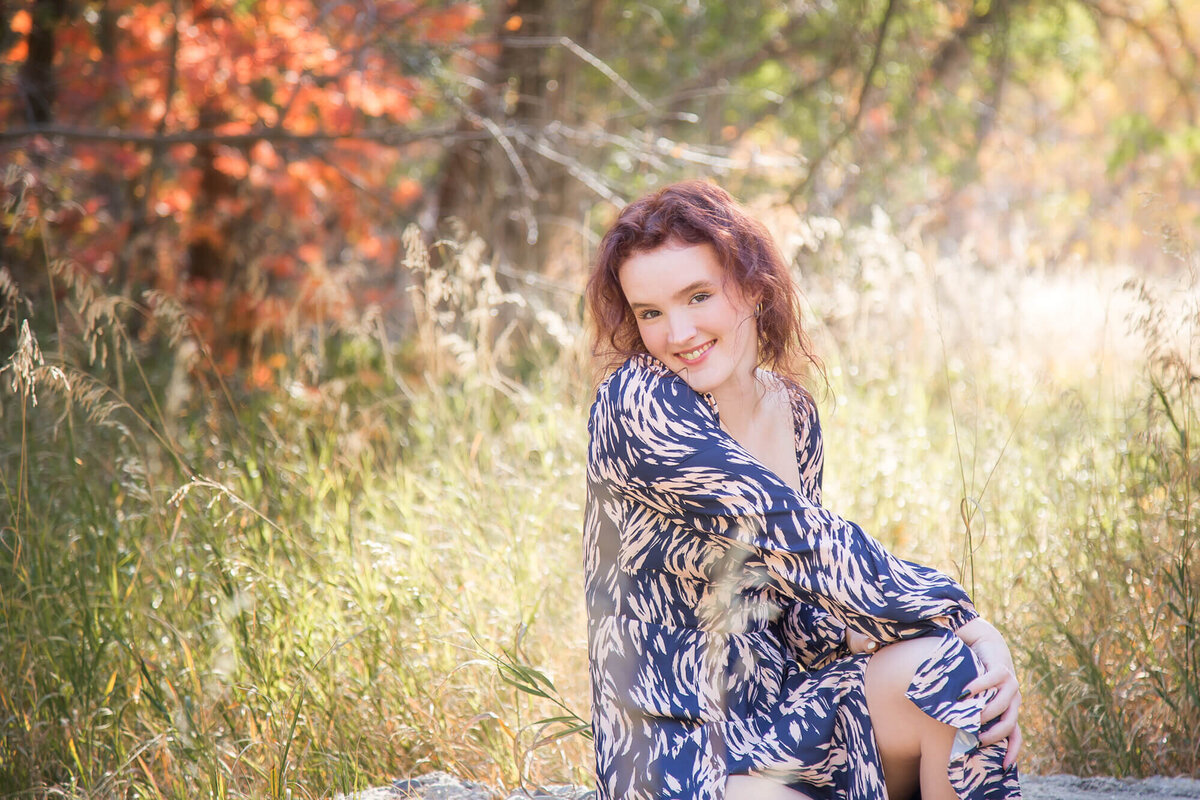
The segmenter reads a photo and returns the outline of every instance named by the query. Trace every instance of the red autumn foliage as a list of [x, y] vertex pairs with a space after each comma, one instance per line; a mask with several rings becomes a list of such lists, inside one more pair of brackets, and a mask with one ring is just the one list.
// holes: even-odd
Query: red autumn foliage
[[54, 35], [52, 133], [0, 142], [0, 158], [37, 178], [22, 214], [50, 223], [21, 236], [9, 225], [3, 247], [31, 264], [41, 243], [54, 258], [69, 256], [119, 290], [166, 289], [183, 299], [215, 343], [228, 348], [269, 327], [315, 315], [327, 320], [350, 309], [346, 282], [355, 274], [366, 288], [395, 287], [400, 233], [418, 210], [431, 152], [389, 143], [387, 137], [434, 125], [444, 101], [436, 85], [439, 56], [470, 34], [481, 13], [476, 3], [423, 0], [334, 5], [302, 0], [69, 3], [57, 19], [38, 10], [45, 0], [24, 0], [0, 26], [0, 128], [30, 127], [28, 84], [15, 79], [31, 57], [28, 44], [38, 23], [50, 26]]

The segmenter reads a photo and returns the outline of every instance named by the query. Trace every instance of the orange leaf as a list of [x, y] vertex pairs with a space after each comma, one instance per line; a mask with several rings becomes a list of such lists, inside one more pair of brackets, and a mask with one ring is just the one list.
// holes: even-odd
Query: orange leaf
[[31, 30], [31, 16], [28, 10], [23, 9], [16, 12], [13, 16], [10, 25], [11, 30], [15, 33], [23, 35], [28, 35]]
[[523, 21], [521, 15], [514, 14], [507, 19], [504, 25], [504, 27], [507, 31], [512, 32], [518, 31], [522, 27]]
[[297, 255], [300, 261], [309, 264], [323, 264], [323, 250], [319, 245], [312, 243], [307, 243], [297, 247]]
[[297, 271], [296, 259], [291, 254], [281, 254], [264, 260], [264, 265], [271, 275], [277, 278], [290, 278], [296, 275]]
[[189, 211], [192, 205], [192, 198], [191, 194], [181, 187], [176, 186], [166, 189], [163, 193], [162, 201], [167, 205], [172, 213], [175, 211]]
[[213, 166], [218, 170], [237, 179], [245, 178], [248, 171], [248, 165], [244, 157], [239, 153], [224, 148], [222, 152], [218, 153], [213, 160]]
[[22, 40], [15, 43], [4, 57], [4, 61], [12, 63], [22, 63], [26, 60], [28, 52], [28, 46], [27, 41]]
[[250, 123], [238, 120], [234, 120], [215, 126], [214, 132], [223, 135], [239, 135], [249, 133], [253, 130]]
[[360, 106], [365, 113], [371, 116], [381, 116], [385, 111], [384, 101], [374, 87], [367, 85], [363, 85], [360, 89]]
[[275, 169], [279, 164], [279, 159], [274, 148], [269, 142], [263, 141], [259, 141], [252, 147], [251, 154], [255, 162], [268, 169]]
[[251, 372], [251, 384], [256, 388], [263, 389], [268, 388], [274, 384], [274, 377], [269, 366], [260, 362], [255, 364]]
[[410, 204], [420, 196], [422, 192], [422, 188], [420, 183], [410, 178], [402, 178], [393, 191], [392, 196], [393, 203], [399, 206], [404, 206]]
[[383, 242], [379, 237], [368, 234], [363, 237], [358, 243], [358, 248], [359, 252], [364, 258], [371, 259], [375, 259], [379, 257], [383, 250]]

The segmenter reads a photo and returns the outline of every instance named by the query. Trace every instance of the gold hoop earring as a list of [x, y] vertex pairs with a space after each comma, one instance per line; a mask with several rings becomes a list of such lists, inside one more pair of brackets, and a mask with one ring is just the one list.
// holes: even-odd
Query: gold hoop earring
[[763, 307], [762, 302], [760, 302], [755, 306], [754, 314], [755, 318], [759, 318], [761, 315]]

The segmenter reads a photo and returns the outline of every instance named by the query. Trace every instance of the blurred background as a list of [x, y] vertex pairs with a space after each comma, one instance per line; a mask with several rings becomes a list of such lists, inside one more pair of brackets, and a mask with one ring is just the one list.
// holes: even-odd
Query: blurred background
[[591, 779], [581, 548], [586, 413], [596, 384], [580, 293], [597, 238], [625, 202], [677, 178], [710, 177], [740, 197], [771, 229], [805, 292], [806, 323], [825, 366], [810, 376], [826, 433], [826, 503], [901, 554], [958, 576], [1011, 641], [1022, 673], [1028, 773], [1200, 775], [1200, 460], [1194, 443], [1200, 411], [1200, 4], [1192, 0], [796, 0], [789, 2], [322, 0], [0, 0], [0, 797], [322, 797], [440, 768], [502, 788]]

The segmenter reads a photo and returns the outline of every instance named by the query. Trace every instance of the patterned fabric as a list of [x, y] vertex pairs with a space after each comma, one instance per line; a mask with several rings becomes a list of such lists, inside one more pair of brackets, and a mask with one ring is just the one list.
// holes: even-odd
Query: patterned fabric
[[814, 800], [885, 798], [884, 784], [862, 686], [867, 656], [850, 654], [844, 643], [847, 626], [884, 642], [920, 636], [938, 637], [938, 650], [919, 667], [907, 695], [926, 713], [960, 729], [948, 773], [960, 797], [971, 800], [1019, 798], [1016, 771], [1003, 772], [1004, 745], [977, 746], [983, 697], [958, 698], [982, 667], [952, 631], [977, 615], [962, 586], [940, 572], [895, 558], [857, 526], [821, 507], [822, 442], [814, 403], [803, 389], [789, 383], [802, 492], [785, 484], [721, 429], [716, 407], [649, 354], [632, 357], [600, 386], [591, 414], [584, 548], [598, 789], [601, 798], [722, 798], [728, 774], [758, 774], [788, 783]]

